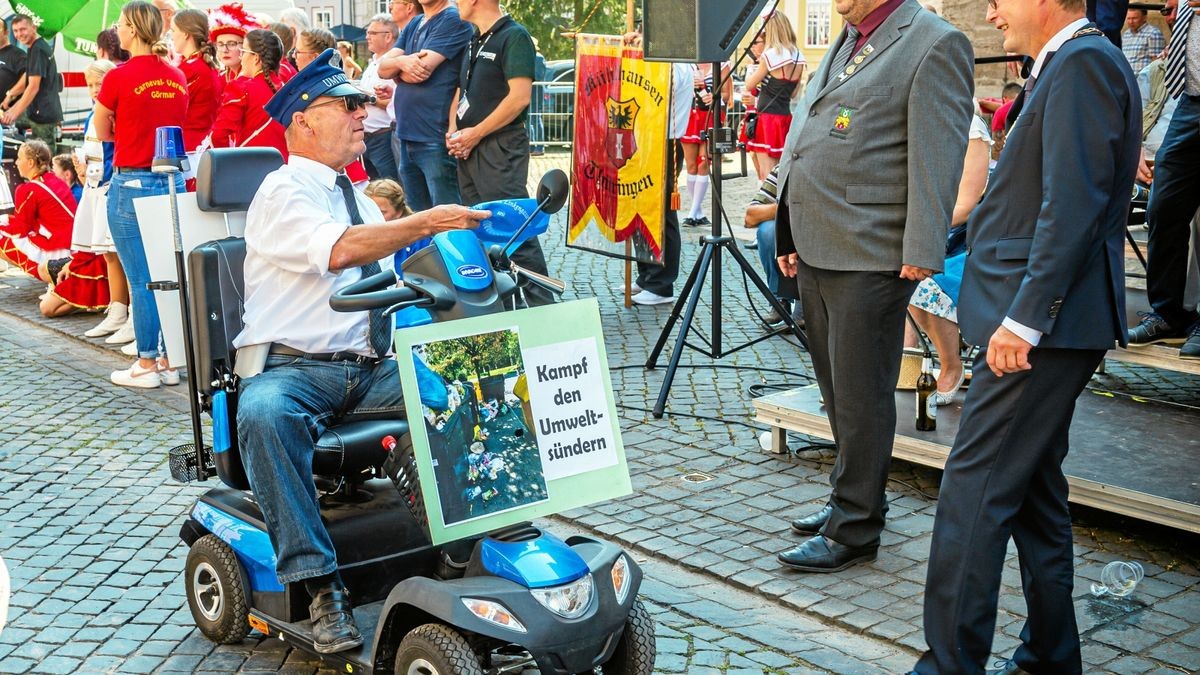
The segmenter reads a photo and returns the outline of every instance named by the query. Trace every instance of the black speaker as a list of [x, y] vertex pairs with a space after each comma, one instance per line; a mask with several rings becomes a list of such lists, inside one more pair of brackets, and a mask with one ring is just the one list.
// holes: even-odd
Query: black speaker
[[717, 62], [727, 60], [768, 0], [642, 0], [643, 34], [643, 53], [646, 61], [674, 61], [698, 63]]

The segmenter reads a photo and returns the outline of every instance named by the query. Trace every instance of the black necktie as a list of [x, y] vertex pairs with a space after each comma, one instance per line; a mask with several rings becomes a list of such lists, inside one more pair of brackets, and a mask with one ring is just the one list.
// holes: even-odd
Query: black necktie
[[[389, 352], [391, 341], [391, 326], [383, 308], [369, 310], [369, 344], [377, 357], [383, 357]], [[355, 192], [347, 175], [339, 174], [334, 182], [341, 189], [347, 210], [350, 216], [352, 225], [360, 225], [364, 223], [355, 199]], [[359, 267], [363, 279], [381, 272], [381, 267], [377, 261], [373, 261]]]

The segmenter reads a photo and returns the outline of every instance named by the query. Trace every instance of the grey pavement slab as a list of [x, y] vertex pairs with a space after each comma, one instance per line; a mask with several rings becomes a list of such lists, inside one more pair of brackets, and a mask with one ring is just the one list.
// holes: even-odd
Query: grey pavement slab
[[[809, 360], [797, 347], [780, 336], [717, 360], [686, 349], [662, 420], [648, 413], [662, 382], [666, 353], [653, 371], [643, 368], [671, 306], [623, 308], [617, 291], [623, 269], [621, 262], [563, 247], [560, 220], [545, 241], [551, 273], [571, 282], [569, 297], [598, 297], [635, 493], [623, 499], [566, 513], [557, 522], [590, 530], [629, 548], [648, 570], [643, 592], [659, 625], [660, 672], [902, 672], [922, 649], [921, 602], [939, 472], [896, 461], [887, 488], [892, 510], [878, 561], [834, 575], [804, 575], [781, 569], [773, 556], [800, 541], [786, 531], [788, 521], [822, 505], [833, 453], [812, 438], [791, 455], [771, 456], [760, 449], [750, 401], [757, 393], [809, 381]], [[166, 472], [164, 449], [189, 439], [187, 407], [181, 388], [137, 392], [110, 386], [107, 373], [128, 363], [99, 341], [78, 337], [99, 319], [95, 315], [46, 320], [36, 316], [36, 283], [0, 276], [0, 552], [12, 573], [14, 592], [8, 626], [0, 636], [0, 672], [318, 672], [320, 662], [255, 635], [235, 649], [213, 646], [193, 629], [179, 581], [185, 553], [177, 538], [178, 522], [202, 488], [172, 483]], [[1196, 536], [1081, 508], [1075, 510], [1076, 604], [1087, 672], [1195, 672], [1200, 648], [1200, 547]], [[1200, 401], [1200, 379], [1111, 362], [1095, 386], [1195, 407]], [[755, 313], [766, 313], [766, 302], [751, 296], [726, 260], [721, 314], [726, 347], [763, 335]], [[1014, 548], [1009, 547], [994, 649], [998, 657], [1010, 654], [1023, 623], [1024, 609]], [[1111, 560], [1137, 560], [1146, 568], [1146, 578], [1129, 599], [1093, 598], [1087, 589]], [[712, 340], [711, 286], [706, 284], [690, 343]], [[724, 200], [737, 221], [754, 183], [745, 179], [728, 183]], [[695, 260], [700, 229], [684, 228], [684, 275]], [[737, 226], [734, 235], [747, 240], [753, 233]]]

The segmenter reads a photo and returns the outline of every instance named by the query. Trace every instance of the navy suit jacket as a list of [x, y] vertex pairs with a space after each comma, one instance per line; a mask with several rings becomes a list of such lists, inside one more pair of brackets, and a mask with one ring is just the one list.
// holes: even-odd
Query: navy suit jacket
[[1011, 129], [985, 197], [969, 219], [967, 234], [968, 251], [958, 308], [959, 325], [966, 340], [984, 346], [1005, 317], [1043, 333], [1039, 348], [1108, 349], [1125, 342], [1124, 236], [1141, 139], [1141, 105], [1134, 77], [1121, 52], [1101, 35], [1093, 34], [1070, 39], [1044, 63], [1040, 76]]

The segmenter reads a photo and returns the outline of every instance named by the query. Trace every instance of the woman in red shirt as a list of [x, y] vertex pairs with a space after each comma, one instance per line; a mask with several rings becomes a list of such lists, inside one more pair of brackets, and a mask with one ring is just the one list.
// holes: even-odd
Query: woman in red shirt
[[188, 109], [183, 131], [185, 149], [189, 152], [194, 152], [210, 131], [219, 106], [221, 86], [214, 45], [209, 40], [208, 17], [203, 11], [192, 9], [177, 11], [172, 21], [172, 38], [175, 51], [180, 57], [179, 67], [187, 80], [188, 98]]
[[100, 141], [114, 141], [113, 174], [107, 199], [108, 220], [113, 242], [129, 281], [138, 359], [129, 368], [113, 372], [112, 381], [118, 385], [145, 388], [157, 387], [164, 382], [178, 383], [178, 374], [168, 368], [159, 348], [161, 328], [152, 292], [146, 288], [150, 275], [134, 203], [134, 199], [167, 194], [173, 179], [179, 192], [184, 190], [183, 176], [151, 172], [156, 128], [164, 126], [185, 126], [188, 106], [187, 82], [182, 72], [165, 60], [167, 45], [160, 41], [164, 22], [157, 8], [142, 0], [133, 0], [122, 8], [117, 27], [122, 46], [133, 56], [126, 64], [109, 72], [103, 80], [92, 119], [94, 129]]
[[210, 147], [273, 147], [279, 150], [286, 161], [288, 155], [283, 127], [266, 113], [265, 106], [283, 83], [279, 75], [279, 65], [283, 55], [283, 45], [276, 34], [266, 29], [256, 29], [247, 33], [242, 50], [240, 77], [227, 85], [210, 136]]
[[210, 29], [209, 40], [213, 43], [222, 68], [220, 83], [221, 89], [239, 76], [241, 50], [247, 31], [263, 27], [255, 18], [248, 14], [240, 3], [232, 2], [214, 8], [208, 12]]
[[51, 171], [51, 154], [48, 146], [42, 141], [34, 140], [22, 144], [17, 152], [16, 167], [25, 181], [15, 188], [13, 196], [15, 210], [0, 227], [0, 256], [35, 278], [41, 278], [37, 266], [50, 260], [70, 257], [70, 246], [76, 202], [69, 187]]

